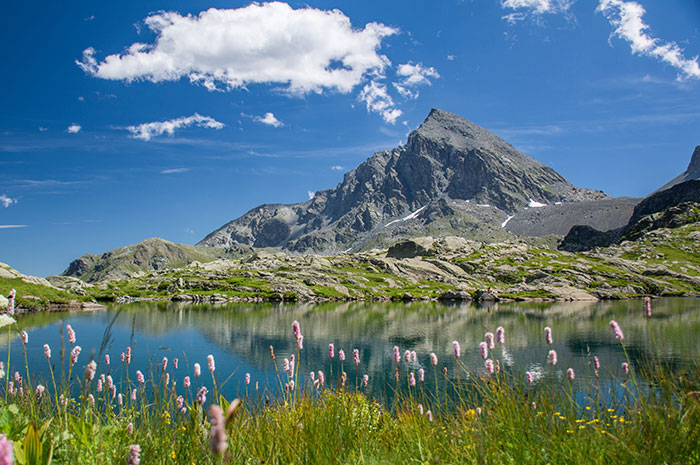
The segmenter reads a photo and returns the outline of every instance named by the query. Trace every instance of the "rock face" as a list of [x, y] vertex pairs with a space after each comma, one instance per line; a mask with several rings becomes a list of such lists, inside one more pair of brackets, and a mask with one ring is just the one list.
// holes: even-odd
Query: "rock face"
[[507, 216], [529, 205], [606, 199], [606, 195], [600, 192], [576, 188], [551, 168], [521, 153], [488, 130], [446, 111], [433, 109], [423, 124], [411, 133], [405, 146], [377, 153], [346, 175], [335, 189], [317, 192], [312, 200], [296, 204], [262, 205], [208, 235], [198, 245], [220, 248], [241, 244], [257, 247], [277, 247], [296, 252], [321, 252], [332, 253], [360, 247], [371, 237], [382, 237], [389, 231], [411, 224], [419, 225], [411, 235], [455, 233], [462, 234], [466, 229], [472, 237], [488, 229], [498, 230]]

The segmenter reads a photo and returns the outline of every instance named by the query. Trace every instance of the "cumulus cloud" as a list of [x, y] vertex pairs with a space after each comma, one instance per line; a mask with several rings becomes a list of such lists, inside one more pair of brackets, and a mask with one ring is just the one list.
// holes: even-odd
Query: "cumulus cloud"
[[408, 63], [399, 65], [397, 69], [397, 74], [400, 78], [399, 83], [393, 83], [394, 88], [404, 97], [415, 99], [419, 96], [418, 92], [410, 89], [422, 85], [431, 85], [430, 77], [436, 79], [440, 77], [439, 73], [432, 67], [426, 68], [420, 63], [414, 64]]
[[365, 103], [368, 111], [375, 112], [381, 115], [384, 120], [388, 123], [394, 124], [399, 116], [403, 113], [395, 106], [393, 100], [387, 91], [386, 85], [377, 81], [372, 81], [365, 85], [359, 95], [357, 99]]
[[612, 0], [600, 0], [596, 12], [601, 12], [614, 28], [611, 36], [617, 36], [629, 43], [633, 54], [637, 54], [658, 59], [676, 68], [679, 72], [679, 79], [695, 78], [700, 80], [700, 68], [697, 57], [690, 59], [685, 58], [682, 49], [674, 42], [665, 42], [660, 39], [650, 36], [646, 31], [650, 28], [643, 20], [645, 10], [642, 5], [634, 1]]
[[327, 89], [348, 93], [369, 75], [382, 75], [390, 60], [377, 52], [384, 38], [397, 33], [396, 29], [372, 21], [361, 29], [353, 28], [349, 18], [338, 10], [327, 11], [311, 8], [294, 9], [285, 3], [275, 2], [261, 4], [254, 3], [239, 9], [209, 9], [198, 14], [183, 16], [176, 12], [159, 12], [146, 18], [145, 23], [157, 36], [153, 44], [134, 43], [121, 54], [112, 54], [99, 61], [93, 48], [86, 49], [77, 65], [90, 75], [105, 79], [130, 81], [143, 80], [155, 82], [179, 80], [184, 77], [211, 90], [239, 88], [258, 83], [281, 84], [287, 93], [301, 95], [311, 92], [321, 93]]
[[525, 19], [528, 15], [532, 15], [538, 18], [545, 14], [568, 13], [575, 0], [501, 0], [500, 4], [502, 8], [506, 9], [519, 10], [501, 17], [510, 24], [514, 24]]
[[315, 197], [315, 193], [316, 192], [308, 190], [310, 191], [307, 191], [307, 193], [309, 200], [313, 199]]
[[69, 125], [67, 129], [65, 130], [70, 134], [75, 134], [79, 133], [82, 129], [81, 125], [77, 124], [74, 123], [74, 124]]
[[1, 196], [0, 194], [0, 203], [3, 207], [7, 208], [12, 205], [17, 203], [17, 199], [9, 198], [6, 194], [2, 194]]
[[165, 133], [169, 135], [173, 135], [175, 130], [191, 126], [195, 126], [216, 129], [222, 129], [225, 125], [208, 116], [203, 116], [197, 113], [188, 117], [182, 117], [170, 120], [145, 123], [139, 125], [125, 127], [131, 134], [132, 138], [140, 139], [148, 142], [152, 137], [159, 136]]
[[275, 117], [273, 113], [267, 111], [263, 117], [257, 116], [253, 117], [254, 121], [259, 122], [266, 125], [272, 126], [276, 128], [284, 126], [284, 124]]

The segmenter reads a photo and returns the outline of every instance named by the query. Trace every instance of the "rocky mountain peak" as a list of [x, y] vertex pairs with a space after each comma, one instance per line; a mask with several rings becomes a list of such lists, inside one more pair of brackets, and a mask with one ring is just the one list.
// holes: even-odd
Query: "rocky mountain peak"
[[575, 187], [551, 168], [518, 151], [504, 140], [482, 127], [445, 110], [433, 109], [420, 127], [410, 134], [406, 145], [375, 154], [345, 175], [343, 180], [336, 188], [318, 192], [313, 200], [290, 205], [266, 205], [256, 208], [208, 235], [198, 244], [213, 247], [228, 247], [235, 243], [263, 247], [280, 247], [298, 252], [338, 252], [367, 241], [376, 243], [379, 239], [410, 224], [420, 229], [432, 224], [436, 227], [449, 229], [450, 233], [461, 232], [468, 223], [473, 230], [489, 231], [500, 226], [507, 216], [529, 206], [606, 198], [605, 194]]
[[685, 173], [694, 173], [698, 177], [700, 177], [700, 145], [697, 145], [692, 155], [691, 160], [687, 169]]

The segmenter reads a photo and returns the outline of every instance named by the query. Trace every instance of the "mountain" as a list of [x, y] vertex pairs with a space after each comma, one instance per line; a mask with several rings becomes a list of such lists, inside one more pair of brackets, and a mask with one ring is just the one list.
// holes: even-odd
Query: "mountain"
[[696, 146], [687, 169], [681, 174], [659, 189], [657, 192], [666, 190], [678, 184], [691, 180], [700, 180], [700, 145]]
[[67, 269], [63, 272], [61, 276], [71, 276], [87, 282], [92, 282], [124, 278], [144, 271], [161, 270], [185, 266], [194, 261], [209, 262], [223, 255], [222, 251], [196, 247], [189, 245], [177, 244], [158, 238], [150, 238], [138, 243], [106, 252], [100, 255], [87, 254], [71, 262]]
[[434, 108], [420, 127], [409, 135], [406, 145], [377, 153], [346, 175], [336, 188], [318, 192], [312, 200], [295, 204], [270, 204], [257, 207], [206, 236], [198, 245], [217, 248], [226, 248], [239, 244], [257, 247], [276, 247], [295, 252], [319, 252], [330, 253], [367, 248], [373, 245], [384, 244], [398, 237], [425, 235], [461, 235], [474, 239], [503, 238], [510, 235], [505, 229], [509, 218], [524, 210], [551, 205], [566, 205], [573, 202], [609, 200], [605, 193], [575, 187], [553, 169], [518, 151], [502, 139], [485, 129], [454, 114]]

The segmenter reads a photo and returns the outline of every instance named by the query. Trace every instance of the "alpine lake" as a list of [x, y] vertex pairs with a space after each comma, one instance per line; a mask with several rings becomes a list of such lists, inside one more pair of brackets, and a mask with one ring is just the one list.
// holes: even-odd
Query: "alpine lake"
[[[645, 318], [642, 300], [587, 302], [472, 304], [447, 305], [431, 302], [189, 305], [147, 302], [110, 306], [104, 311], [68, 313], [64, 312], [29, 314], [18, 319], [18, 326], [29, 334], [26, 354], [33, 381], [50, 383], [49, 365], [44, 355], [44, 344], [51, 346], [54, 368], [61, 363], [62, 343], [66, 365], [71, 347], [64, 328], [70, 323], [82, 350], [72, 376], [81, 379], [84, 367], [92, 357], [100, 364], [99, 372], [110, 372], [116, 383], [134, 383], [136, 369], [155, 379], [162, 374], [163, 357], [168, 359], [166, 370], [180, 392], [185, 375], [192, 378], [192, 390], [202, 385], [211, 387], [212, 379], [206, 357], [214, 355], [217, 387], [227, 399], [250, 395], [262, 400], [277, 396], [288, 378], [282, 370], [283, 358], [296, 357], [298, 370], [297, 389], [311, 390], [310, 372], [324, 371], [326, 383], [337, 387], [342, 371], [347, 373], [346, 389], [364, 391], [368, 396], [385, 401], [393, 397], [396, 386], [396, 364], [392, 352], [397, 345], [402, 359], [398, 365], [403, 385], [411, 371], [417, 376], [422, 367], [425, 373], [425, 389], [433, 389], [436, 377], [443, 384], [445, 366], [448, 378], [473, 376], [486, 370], [478, 348], [487, 331], [495, 332], [500, 325], [505, 331], [505, 344], [497, 344], [488, 356], [502, 363], [501, 369], [524, 382], [526, 370], [536, 379], [547, 376], [565, 379], [568, 367], [576, 370], [575, 384], [590, 385], [591, 381], [614, 387], [625, 380], [622, 364], [629, 357], [631, 370], [639, 369], [652, 360], [671, 371], [697, 370], [700, 351], [700, 299], [666, 298], [652, 301], [653, 318]], [[21, 340], [12, 338], [10, 376], [17, 370], [24, 376], [24, 358]], [[304, 338], [300, 351], [292, 334], [292, 322], [299, 321]], [[608, 322], [616, 320], [624, 332], [624, 347], [614, 336]], [[547, 365], [547, 353], [551, 349], [558, 351], [558, 365]], [[120, 355], [131, 347], [132, 359], [127, 371]], [[546, 344], [543, 329], [551, 326], [554, 344]], [[7, 360], [7, 332], [2, 339], [1, 360]], [[455, 357], [452, 341], [458, 341], [462, 349], [458, 362]], [[196, 380], [192, 370], [195, 363], [202, 365], [202, 376]], [[596, 380], [593, 367], [594, 355], [602, 364]], [[405, 351], [416, 351], [416, 360], [404, 361]], [[353, 349], [359, 349], [360, 365], [353, 362]], [[431, 365], [430, 353], [437, 354], [438, 366]], [[335, 358], [329, 358], [329, 343], [335, 346]], [[360, 386], [364, 374], [369, 375], [367, 387]], [[110, 355], [110, 367], [105, 366], [104, 354]], [[345, 352], [346, 360], [340, 361], [340, 348]], [[249, 373], [251, 384], [245, 385], [245, 374]], [[270, 348], [276, 353], [273, 361]]]

